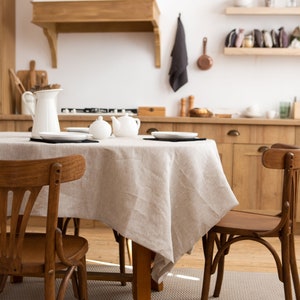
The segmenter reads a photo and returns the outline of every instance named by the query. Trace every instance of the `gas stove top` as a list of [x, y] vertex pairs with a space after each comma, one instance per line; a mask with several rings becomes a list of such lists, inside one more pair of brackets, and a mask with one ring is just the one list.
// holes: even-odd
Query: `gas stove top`
[[128, 115], [136, 115], [137, 113], [137, 109], [122, 109], [102, 108], [95, 108], [91, 107], [93, 108], [63, 108], [61, 109], [61, 113], [66, 114], [88, 114], [107, 115], [123, 115], [126, 113], [128, 113]]

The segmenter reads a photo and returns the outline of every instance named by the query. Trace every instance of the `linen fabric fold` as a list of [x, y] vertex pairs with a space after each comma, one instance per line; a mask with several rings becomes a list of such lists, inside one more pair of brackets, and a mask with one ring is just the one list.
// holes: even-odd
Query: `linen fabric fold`
[[188, 63], [187, 50], [186, 48], [185, 33], [183, 25], [179, 15], [178, 20], [177, 29], [175, 38], [175, 42], [171, 54], [172, 59], [171, 66], [169, 72], [169, 82], [172, 88], [175, 92], [185, 84], [188, 82], [187, 67]]
[[[82, 154], [86, 160], [86, 172], [80, 181], [71, 182], [61, 187], [61, 194], [59, 210], [59, 217], [75, 217], [83, 219], [96, 220], [114, 229], [122, 235], [151, 250], [156, 253], [153, 264], [152, 277], [156, 282], [162, 282], [174, 265], [183, 255], [191, 250], [198, 240], [212, 228], [227, 212], [238, 204], [224, 173], [216, 143], [210, 139], [194, 142], [168, 142], [143, 140], [146, 136], [112, 138], [105, 139], [98, 143], [63, 143], [59, 144], [39, 143], [30, 141], [30, 132], [0, 132], [0, 159], [30, 159], [56, 157], [74, 154]], [[39, 216], [45, 216], [47, 209], [46, 201], [47, 193], [43, 188], [33, 209], [32, 215]]]

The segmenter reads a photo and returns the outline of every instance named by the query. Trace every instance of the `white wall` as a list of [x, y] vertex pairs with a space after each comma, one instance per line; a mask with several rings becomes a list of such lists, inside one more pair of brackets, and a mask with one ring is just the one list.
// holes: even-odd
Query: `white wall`
[[[265, 109], [277, 109], [280, 100], [293, 100], [294, 96], [300, 97], [300, 57], [224, 56], [223, 51], [225, 37], [231, 29], [241, 27], [250, 32], [253, 28], [271, 30], [284, 26], [287, 32], [291, 32], [299, 23], [299, 16], [225, 16], [225, 7], [234, 5], [232, 0], [157, 0], [161, 13], [160, 19], [161, 41], [161, 68], [154, 68], [154, 50], [153, 33], [114, 33], [60, 34], [58, 38], [58, 69], [51, 68], [50, 52], [46, 38], [38, 26], [31, 24], [32, 5], [29, 0], [16, 0], [17, 32], [17, 47], [16, 70], [25, 70], [29, 68], [29, 60], [36, 59], [37, 69], [48, 71], [49, 83], [60, 83], [64, 90], [59, 97], [59, 107], [91, 107], [132, 108], [140, 106], [166, 106], [168, 116], [178, 116], [180, 98], [195, 95], [195, 107], [207, 107], [215, 111], [225, 108], [231, 112], [241, 111], [247, 106], [258, 103]], [[175, 93], [169, 86], [168, 75], [171, 60], [170, 55], [174, 40], [179, 12], [185, 29], [189, 63], [188, 70], [189, 82]], [[213, 57], [214, 63], [213, 68], [205, 72], [198, 69], [196, 62], [202, 51], [202, 40], [205, 35], [208, 39], [207, 54]], [[282, 0], [277, 0], [276, 5], [282, 5]], [[256, 0], [261, 6], [264, 0]]]

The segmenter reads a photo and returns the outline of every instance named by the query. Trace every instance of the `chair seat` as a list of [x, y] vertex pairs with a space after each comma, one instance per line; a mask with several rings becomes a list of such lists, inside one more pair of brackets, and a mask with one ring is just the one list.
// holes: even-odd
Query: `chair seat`
[[[23, 255], [22, 262], [23, 260], [22, 272], [24, 276], [24, 274], [43, 273], [45, 262], [45, 245], [46, 239], [45, 234], [33, 233], [29, 233], [25, 235], [23, 247]], [[76, 261], [78, 260], [86, 254], [88, 250], [88, 242], [85, 238], [77, 236], [69, 235], [63, 235], [63, 242], [64, 254], [67, 260]], [[58, 270], [63, 270], [67, 267], [63, 264], [61, 264], [59, 259], [56, 255], [55, 264], [56, 262], [55, 269]]]
[[239, 235], [246, 235], [253, 236], [255, 232], [260, 233], [269, 231], [273, 229], [278, 225], [280, 221], [280, 217], [254, 213], [241, 211], [236, 211], [232, 210], [225, 215], [221, 220], [221, 221], [214, 226], [213, 231], [223, 233]]

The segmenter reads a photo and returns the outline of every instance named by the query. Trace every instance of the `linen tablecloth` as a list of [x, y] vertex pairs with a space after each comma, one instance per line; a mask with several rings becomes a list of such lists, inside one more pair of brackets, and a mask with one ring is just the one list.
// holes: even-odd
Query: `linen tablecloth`
[[[16, 133], [0, 132], [0, 159], [32, 159], [62, 156], [73, 154], [82, 154], [86, 160], [86, 173], [81, 180], [63, 185], [61, 191], [61, 198], [59, 210], [59, 216], [98, 220], [114, 229], [124, 236], [149, 249], [156, 253], [152, 275], [153, 279], [159, 282], [163, 280], [164, 276], [185, 253], [192, 249], [193, 245], [231, 209], [235, 207], [238, 203], [225, 177], [217, 149], [215, 141], [211, 140], [186, 142], [175, 142], [143, 140], [143, 135], [132, 138], [109, 138], [96, 143], [49, 144], [29, 141], [30, 133]], [[42, 194], [34, 210], [34, 214], [42, 216], [46, 214], [46, 207], [44, 203]]]

